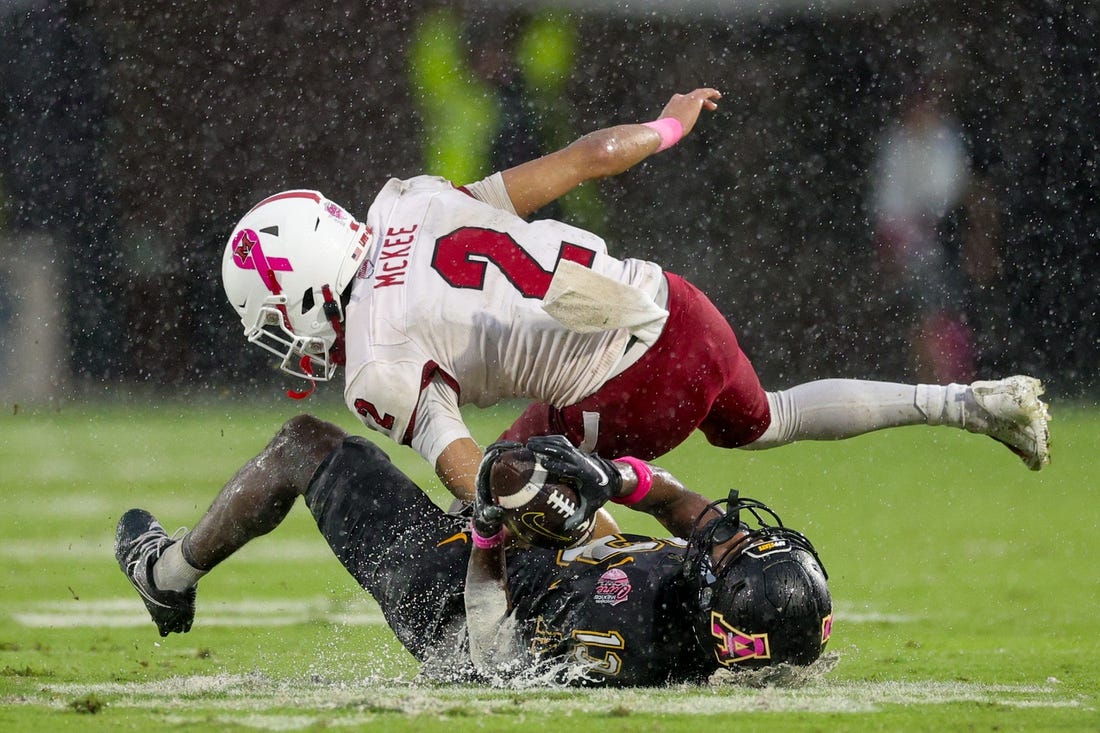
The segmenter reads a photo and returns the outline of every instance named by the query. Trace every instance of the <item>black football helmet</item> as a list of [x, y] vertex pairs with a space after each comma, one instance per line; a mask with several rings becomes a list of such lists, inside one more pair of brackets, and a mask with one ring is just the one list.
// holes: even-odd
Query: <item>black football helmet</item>
[[[785, 527], [776, 513], [758, 500], [740, 497], [735, 489], [726, 498], [712, 503], [697, 519], [686, 551], [685, 570], [696, 609], [696, 635], [705, 652], [713, 655], [719, 665], [731, 668], [754, 668], [783, 663], [802, 665], [813, 663], [823, 652], [832, 630], [832, 607], [826, 571], [814, 547], [803, 534]], [[707, 521], [704, 517], [726, 504], [726, 515]], [[717, 558], [714, 550], [724, 543], [729, 543]], [[729, 542], [743, 531], [741, 541]], [[741, 518], [746, 512], [751, 524]]]

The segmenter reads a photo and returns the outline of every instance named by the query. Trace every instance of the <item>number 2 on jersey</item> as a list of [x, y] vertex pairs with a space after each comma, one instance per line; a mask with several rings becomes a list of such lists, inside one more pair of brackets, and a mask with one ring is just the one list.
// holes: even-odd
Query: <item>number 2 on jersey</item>
[[[491, 262], [525, 298], [543, 298], [555, 271], [546, 270], [508, 234], [489, 229], [474, 227], [464, 227], [437, 239], [431, 265], [454, 288], [484, 289], [487, 266]], [[595, 251], [563, 241], [560, 246], [558, 260], [567, 259], [587, 267], [591, 266], [595, 256]]]

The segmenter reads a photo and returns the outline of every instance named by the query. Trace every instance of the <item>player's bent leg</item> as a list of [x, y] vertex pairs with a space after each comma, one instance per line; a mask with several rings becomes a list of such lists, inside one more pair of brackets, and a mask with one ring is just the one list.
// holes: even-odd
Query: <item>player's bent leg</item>
[[470, 545], [469, 518], [446, 514], [414, 483], [394, 465], [384, 451], [364, 437], [350, 436], [329, 455], [317, 471], [305, 495], [305, 501], [335, 555], [359, 584], [373, 596], [400, 641], [416, 658], [446, 667], [460, 645], [464, 619], [463, 584]]
[[288, 420], [259, 454], [244, 465], [225, 486], [191, 532], [183, 540], [182, 547], [189, 563], [204, 570], [210, 570], [249, 541], [271, 531], [283, 521], [298, 496], [304, 494], [314, 473], [324, 460], [348, 435], [342, 428], [309, 415], [300, 415]]
[[153, 515], [142, 509], [132, 509], [121, 517], [116, 531], [115, 554], [121, 569], [142, 598], [162, 636], [189, 631], [195, 614], [196, 584], [203, 575], [250, 540], [270, 531], [284, 519], [296, 497], [304, 492], [314, 471], [346, 434], [340, 427], [304, 414], [287, 421], [261, 453], [246, 464], [225, 486], [193, 530], [180, 538], [170, 537]]

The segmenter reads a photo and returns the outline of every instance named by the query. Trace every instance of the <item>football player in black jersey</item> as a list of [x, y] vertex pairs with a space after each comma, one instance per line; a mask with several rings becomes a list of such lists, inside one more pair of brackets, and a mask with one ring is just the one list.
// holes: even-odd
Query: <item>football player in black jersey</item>
[[[442, 511], [371, 442], [309, 415], [289, 419], [262, 452], [236, 472], [194, 528], [179, 539], [170, 538], [151, 513], [133, 508], [119, 522], [115, 548], [120, 567], [142, 597], [162, 636], [192, 628], [197, 579], [253, 538], [273, 530], [301, 494], [335, 555], [377, 602], [398, 639], [430, 675], [455, 679], [502, 678], [535, 673], [553, 681], [590, 685], [647, 685], [700, 680], [719, 668], [743, 668], [780, 663], [808, 664], [820, 656], [831, 632], [831, 602], [823, 566], [808, 539], [788, 528], [766, 506], [735, 494], [716, 502], [688, 490], [667, 472], [636, 460], [610, 462], [578, 451], [561, 438], [536, 438], [528, 443], [554, 478], [579, 486], [589, 515], [606, 501], [617, 500], [656, 517], [674, 537], [608, 536], [577, 548], [552, 550], [501, 542], [500, 517], [489, 504], [481, 480], [473, 519]], [[496, 446], [487, 455], [483, 470], [508, 446]]]
[[650, 685], [703, 679], [720, 667], [751, 668], [779, 663], [808, 664], [819, 658], [831, 633], [832, 611], [824, 567], [806, 536], [786, 527], [770, 508], [735, 491], [715, 502], [687, 489], [666, 471], [634, 459], [609, 461], [577, 450], [562, 436], [532, 438], [525, 446], [537, 455], [549, 478], [579, 487], [584, 510], [571, 521], [581, 523], [608, 499], [651, 514], [674, 535], [671, 539], [615, 534], [578, 547], [556, 551], [506, 550], [500, 533], [500, 509], [493, 504], [487, 478], [493, 462], [518, 445], [499, 444], [489, 447], [479, 473], [465, 595], [471, 656], [477, 669], [505, 676], [518, 668], [553, 667], [558, 678], [582, 684]]

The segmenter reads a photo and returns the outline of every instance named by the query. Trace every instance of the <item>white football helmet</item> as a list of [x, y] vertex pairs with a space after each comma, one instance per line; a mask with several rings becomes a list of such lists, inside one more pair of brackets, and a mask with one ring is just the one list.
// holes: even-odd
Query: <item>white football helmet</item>
[[226, 245], [222, 265], [223, 284], [230, 303], [241, 318], [246, 338], [281, 358], [280, 368], [295, 376], [323, 381], [331, 379], [338, 365], [343, 363], [343, 294], [364, 262], [368, 261], [373, 237], [371, 231], [317, 191], [294, 190], [271, 195], [255, 206], [237, 224]]

